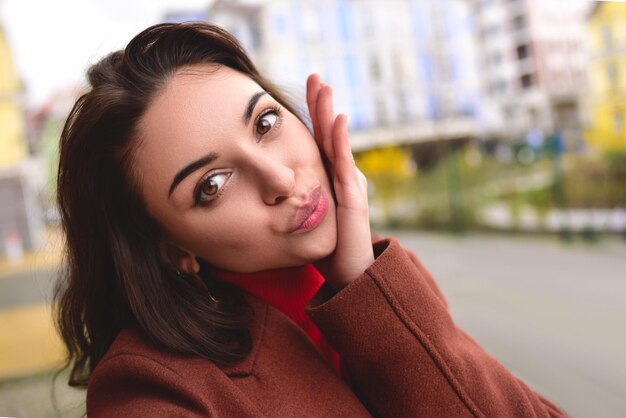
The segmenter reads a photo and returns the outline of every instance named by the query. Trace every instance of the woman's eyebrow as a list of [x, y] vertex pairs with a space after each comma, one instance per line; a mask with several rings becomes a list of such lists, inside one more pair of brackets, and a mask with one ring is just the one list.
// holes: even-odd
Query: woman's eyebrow
[[242, 118], [244, 125], [247, 125], [249, 122], [253, 111], [258, 101], [263, 95], [267, 94], [267, 92], [265, 91], [261, 91], [252, 95], [252, 96], [249, 101]]
[[[168, 198], [170, 197], [176, 187], [188, 176], [195, 171], [205, 166], [220, 157], [217, 153], [213, 152], [197, 160], [192, 162], [186, 166], [176, 174], [169, 189]], [[252, 113], [257, 103], [261, 97], [268, 93], [265, 91], [261, 91], [252, 95], [247, 105], [242, 118], [245, 125], [247, 125], [251, 119]]]
[[220, 157], [218, 153], [212, 152], [190, 163], [178, 172], [175, 176], [169, 190], [168, 197], [169, 198], [178, 184], [188, 176], [195, 171], [205, 166]]

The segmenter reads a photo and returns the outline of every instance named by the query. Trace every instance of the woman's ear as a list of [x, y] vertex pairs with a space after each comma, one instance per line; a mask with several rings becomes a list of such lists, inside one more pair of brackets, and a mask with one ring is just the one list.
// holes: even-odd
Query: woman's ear
[[200, 266], [195, 255], [167, 238], [161, 238], [160, 247], [161, 256], [164, 261], [172, 266], [172, 268], [185, 274], [194, 274], [199, 272]]

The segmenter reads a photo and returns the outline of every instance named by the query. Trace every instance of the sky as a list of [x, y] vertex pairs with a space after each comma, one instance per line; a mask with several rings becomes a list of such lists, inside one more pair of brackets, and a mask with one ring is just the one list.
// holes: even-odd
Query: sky
[[14, 65], [25, 85], [25, 98], [27, 106], [36, 106], [58, 91], [72, 85], [84, 83], [84, 75], [87, 67], [109, 52], [122, 48], [139, 32], [149, 26], [160, 21], [167, 12], [205, 10], [212, 0], [0, 0], [0, 20], [4, 26], [13, 57]]
[[206, 10], [213, 0], [0, 0], [0, 20], [4, 25], [13, 55], [15, 65], [25, 84], [25, 99], [28, 106], [40, 104], [57, 91], [72, 85], [83, 83], [86, 68], [111, 51], [124, 47], [132, 37], [147, 27], [162, 20], [165, 14], [172, 11], [191, 11]]

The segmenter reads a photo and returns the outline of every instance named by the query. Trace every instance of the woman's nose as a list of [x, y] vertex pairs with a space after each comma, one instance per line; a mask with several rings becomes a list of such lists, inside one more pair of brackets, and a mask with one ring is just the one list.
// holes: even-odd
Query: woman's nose
[[257, 161], [257, 173], [261, 189], [261, 195], [264, 202], [269, 205], [274, 205], [279, 203], [294, 194], [295, 190], [295, 172], [288, 166], [281, 162], [271, 158], [264, 158]]

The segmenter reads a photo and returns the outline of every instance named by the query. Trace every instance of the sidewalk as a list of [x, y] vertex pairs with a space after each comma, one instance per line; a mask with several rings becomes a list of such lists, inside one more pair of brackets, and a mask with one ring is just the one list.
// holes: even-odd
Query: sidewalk
[[[64, 357], [64, 348], [54, 328], [51, 315], [48, 295], [42, 289], [50, 289], [55, 276], [54, 272], [59, 268], [62, 258], [62, 243], [61, 234], [58, 229], [49, 229], [45, 231], [44, 246], [37, 252], [26, 252], [19, 262], [11, 261], [0, 257], [0, 288], [9, 293], [3, 296], [4, 303], [0, 304], [0, 368], [0, 380], [2, 380], [44, 372], [60, 365]], [[22, 297], [26, 294], [32, 294], [37, 297], [24, 304]], [[46, 286], [42, 286], [40, 281], [45, 281]], [[38, 282], [32, 279], [39, 276]]]
[[0, 380], [22, 376], [30, 375], [50, 370], [61, 365], [65, 355], [65, 349], [54, 328], [49, 305], [42, 304], [29, 306], [6, 310], [0, 310], [0, 328], [2, 332], [0, 336]]

